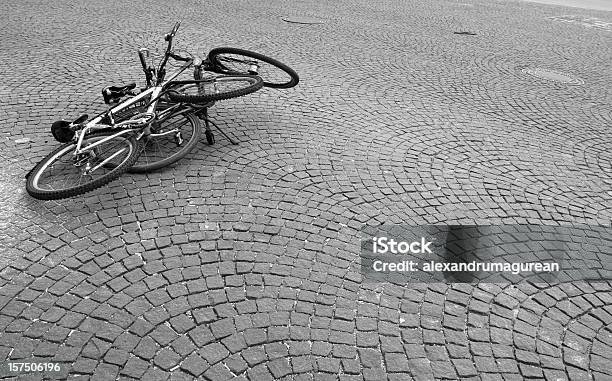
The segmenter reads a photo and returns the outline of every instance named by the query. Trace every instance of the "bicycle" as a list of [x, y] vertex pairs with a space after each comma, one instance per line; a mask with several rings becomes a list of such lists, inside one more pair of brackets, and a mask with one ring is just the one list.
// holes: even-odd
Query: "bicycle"
[[[283, 88], [295, 86], [300, 81], [294, 71], [277, 61], [257, 53], [240, 50], [246, 59], [227, 58], [234, 48], [214, 48], [204, 60], [182, 56], [172, 51], [172, 42], [181, 22], [177, 22], [171, 31], [165, 35], [167, 46], [161, 63], [157, 69], [146, 64], [148, 49], [139, 49], [139, 57], [146, 79], [146, 88], [139, 92], [134, 91], [136, 87], [135, 83], [124, 86], [111, 86], [103, 89], [103, 98], [110, 108], [90, 120], [86, 113], [72, 122], [60, 121], [53, 123], [51, 130], [54, 137], [64, 144], [46, 156], [26, 176], [26, 190], [33, 197], [46, 200], [66, 198], [85, 193], [102, 186], [117, 178], [126, 171], [147, 172], [167, 166], [181, 159], [195, 147], [201, 134], [201, 126], [196, 115], [203, 115], [206, 125], [206, 135], [210, 144], [214, 143], [206, 111], [215, 101], [246, 95], [258, 90], [264, 86]], [[264, 81], [257, 73], [259, 66], [257, 59], [285, 71], [291, 80], [283, 83]], [[170, 58], [184, 64], [166, 81], [166, 65]], [[189, 67], [194, 67], [194, 79], [187, 81], [173, 81]], [[244, 70], [228, 67], [229, 63], [246, 65]], [[204, 70], [218, 74], [213, 76], [205, 76]], [[183, 135], [189, 135], [186, 144]], [[127, 95], [127, 100], [120, 102]]]
[[[299, 83], [299, 76], [293, 69], [277, 60], [259, 53], [243, 49], [230, 47], [219, 47], [211, 50], [204, 59], [194, 64], [194, 80], [203, 80], [205, 71], [227, 75], [257, 75], [263, 78], [263, 87], [282, 89], [294, 87]], [[183, 89], [183, 94], [171, 94], [173, 101], [200, 102], [205, 100], [199, 97], [202, 92], [195, 84]], [[238, 144], [207, 117], [207, 106], [197, 113], [205, 121], [205, 135], [208, 143], [212, 145], [215, 140], [209, 125], [211, 123], [233, 144]], [[194, 91], [198, 94], [187, 94]]]

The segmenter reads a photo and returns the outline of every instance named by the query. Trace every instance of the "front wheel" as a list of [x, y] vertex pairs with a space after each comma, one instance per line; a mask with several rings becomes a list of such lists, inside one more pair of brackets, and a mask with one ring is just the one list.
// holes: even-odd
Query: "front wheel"
[[26, 190], [32, 197], [43, 200], [62, 199], [85, 193], [105, 185], [118, 177], [134, 164], [140, 152], [140, 144], [132, 134], [110, 137], [117, 132], [110, 131], [90, 135], [84, 138], [81, 146], [84, 151], [75, 156], [76, 143], [72, 142], [63, 145], [52, 152], [36, 165], [27, 178]]
[[215, 101], [233, 98], [249, 94], [263, 88], [263, 81], [259, 76], [249, 75], [221, 75], [201, 80], [177, 81], [171, 82], [167, 90], [167, 94], [169, 99], [174, 102], [196, 103], [207, 103], [211, 101]]
[[259, 53], [237, 48], [225, 47], [220, 47], [211, 50], [208, 55], [208, 59], [212, 64], [212, 70], [220, 73], [231, 74], [248, 74], [261, 76], [264, 82], [264, 86], [272, 88], [290, 88], [296, 86], [299, 81], [298, 74], [288, 66], [274, 59]]

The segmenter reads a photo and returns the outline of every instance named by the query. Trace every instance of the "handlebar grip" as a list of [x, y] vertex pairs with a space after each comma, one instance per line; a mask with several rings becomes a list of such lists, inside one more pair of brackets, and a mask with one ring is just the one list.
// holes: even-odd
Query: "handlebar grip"
[[138, 50], [140, 51], [138, 52], [141, 64], [144, 70], [148, 69], [147, 68], [146, 57], [145, 59], [144, 52], [142, 50]]

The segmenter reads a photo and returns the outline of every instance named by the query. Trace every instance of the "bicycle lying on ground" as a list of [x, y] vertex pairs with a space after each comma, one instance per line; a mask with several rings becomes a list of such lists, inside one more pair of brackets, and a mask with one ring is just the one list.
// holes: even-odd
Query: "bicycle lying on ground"
[[[291, 88], [300, 81], [295, 71], [278, 61], [261, 54], [241, 49], [224, 47], [212, 49], [204, 60], [176, 53], [172, 49], [173, 39], [180, 25], [179, 21], [165, 37], [167, 47], [160, 65], [156, 68], [147, 64], [148, 49], [139, 49], [139, 58], [146, 77], [146, 87], [138, 93], [135, 83], [123, 86], [110, 86], [102, 90], [105, 103], [109, 105], [108, 109], [91, 119], [85, 114], [72, 122], [60, 121], [53, 123], [51, 131], [55, 139], [64, 144], [46, 156], [26, 176], [26, 190], [33, 197], [45, 200], [67, 198], [88, 192], [109, 183], [125, 172], [149, 172], [174, 163], [184, 157], [196, 146], [202, 131], [200, 119], [204, 120], [206, 138], [209, 144], [215, 143], [210, 123], [234, 144], [237, 144], [215, 124], [208, 119], [207, 110], [216, 101], [247, 95], [264, 87], [279, 88]], [[184, 64], [166, 80], [166, 65], [170, 58]], [[173, 80], [188, 68], [194, 68], [193, 80]]]

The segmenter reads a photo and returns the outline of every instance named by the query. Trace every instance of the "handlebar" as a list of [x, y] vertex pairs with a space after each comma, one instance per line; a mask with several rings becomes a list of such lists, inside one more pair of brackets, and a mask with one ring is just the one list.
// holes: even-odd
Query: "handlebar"
[[156, 71], [154, 68], [149, 68], [146, 62], [146, 58], [148, 57], [148, 50], [144, 48], [138, 50], [140, 61], [147, 78], [147, 86], [150, 86], [153, 82], [153, 76], [156, 75], [156, 83], [162, 83], [166, 73], [165, 68], [167, 62], [170, 57], [177, 61], [188, 62], [188, 66], [193, 60], [193, 58], [181, 56], [172, 52], [172, 45], [173, 39], [180, 26], [181, 22], [180, 21], [175, 23], [171, 31], [164, 36], [165, 41], [168, 43], [163, 59]]
[[171, 31], [165, 35], [165, 41], [171, 42], [172, 39], [178, 30], [180, 26], [180, 21], [176, 23]]
[[162, 82], [165, 75], [165, 66], [169, 57], [171, 56], [172, 46], [172, 40], [174, 36], [178, 30], [180, 26], [180, 21], [175, 24], [173, 28], [169, 33], [165, 35], [165, 39], [168, 43], [168, 45], [165, 53], [164, 58], [158, 70], [158, 77], [157, 82], [160, 83]]

